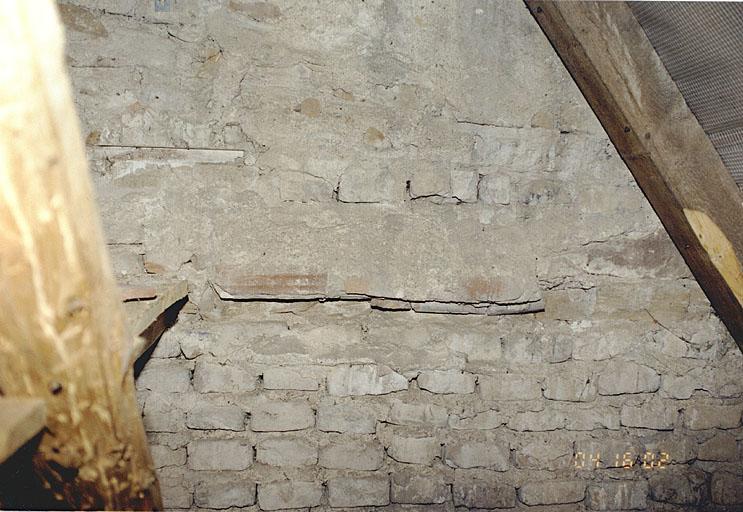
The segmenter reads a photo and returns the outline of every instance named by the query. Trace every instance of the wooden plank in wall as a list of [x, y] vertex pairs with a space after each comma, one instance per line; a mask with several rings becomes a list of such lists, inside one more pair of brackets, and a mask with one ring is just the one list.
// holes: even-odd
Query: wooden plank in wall
[[22, 446], [41, 431], [45, 424], [46, 418], [46, 409], [44, 401], [39, 399], [0, 398], [0, 464], [12, 455]]
[[540, 0], [525, 0], [527, 6], [582, 92], [713, 306], [735, 340], [743, 351], [743, 282], [740, 263], [743, 256], [743, 196], [659, 58], [627, 4], [623, 2], [556, 2]]
[[[0, 11], [0, 291], [0, 389], [5, 396], [42, 399], [46, 405], [46, 426], [32, 461], [39, 487], [29, 496], [17, 498], [17, 506], [53, 509], [161, 509], [159, 490], [135, 396], [132, 372], [124, 362], [134, 339], [126, 330], [123, 308], [113, 278], [92, 193], [83, 147], [64, 62], [62, 30], [53, 0], [5, 0]], [[42, 496], [48, 498], [44, 506], [39, 505]]]

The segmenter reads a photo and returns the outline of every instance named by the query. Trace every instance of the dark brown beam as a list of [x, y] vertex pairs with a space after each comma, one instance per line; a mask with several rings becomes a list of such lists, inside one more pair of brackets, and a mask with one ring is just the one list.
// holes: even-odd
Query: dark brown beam
[[740, 263], [743, 252], [743, 196], [673, 81], [626, 3], [622, 2], [588, 2], [525, 0], [526, 5], [572, 76], [718, 314], [743, 351], [743, 280]]

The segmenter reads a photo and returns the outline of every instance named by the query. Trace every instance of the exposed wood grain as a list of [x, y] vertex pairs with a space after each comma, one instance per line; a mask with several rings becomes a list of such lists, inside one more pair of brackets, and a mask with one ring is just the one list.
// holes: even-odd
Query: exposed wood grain
[[114, 283], [91, 190], [84, 152], [64, 64], [62, 30], [52, 0], [5, 0], [0, 11], [0, 291], [0, 388], [6, 396], [41, 398], [47, 405], [46, 427], [34, 457], [34, 468], [42, 485], [37, 494], [48, 494], [53, 508], [94, 509], [161, 509], [160, 494], [135, 397], [131, 370], [122, 369], [122, 356], [133, 342], [125, 326], [123, 309]]
[[45, 424], [46, 418], [46, 411], [45, 402], [40, 399], [34, 399], [0, 398], [0, 464], [12, 455], [22, 446], [41, 431]]
[[699, 211], [729, 241], [729, 254], [739, 262], [743, 254], [743, 197], [702, 128], [686, 104], [676, 85], [668, 74], [639, 24], [625, 2], [555, 2], [539, 0], [525, 0], [529, 9], [574, 79], [718, 314], [739, 346], [743, 349], [743, 309], [736, 295], [736, 283], [714, 263], [715, 256], [706, 250], [683, 210]]

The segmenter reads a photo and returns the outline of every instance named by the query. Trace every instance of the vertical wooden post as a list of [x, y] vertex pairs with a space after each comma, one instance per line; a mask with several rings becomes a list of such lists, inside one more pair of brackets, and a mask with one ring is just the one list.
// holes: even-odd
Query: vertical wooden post
[[34, 470], [41, 485], [59, 507], [85, 509], [160, 509], [162, 504], [134, 392], [131, 368], [124, 367], [133, 340], [126, 331], [122, 307], [114, 283], [93, 198], [82, 142], [64, 64], [63, 34], [54, 3], [50, 0], [4, 0], [0, 6], [0, 389], [5, 396], [43, 398], [47, 404], [47, 425], [34, 458]]

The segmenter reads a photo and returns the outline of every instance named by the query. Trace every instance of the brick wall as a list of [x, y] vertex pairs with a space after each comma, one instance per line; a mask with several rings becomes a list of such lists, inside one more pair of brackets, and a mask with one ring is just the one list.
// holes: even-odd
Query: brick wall
[[520, 2], [390, 1], [291, 2], [199, 1], [133, 2], [78, 0], [61, 4], [68, 35], [68, 58], [115, 271], [122, 283], [149, 284], [187, 278], [191, 296], [176, 325], [162, 337], [137, 381], [138, 397], [169, 509], [453, 510], [743, 510], [743, 357], [724, 329], [587, 106]]

